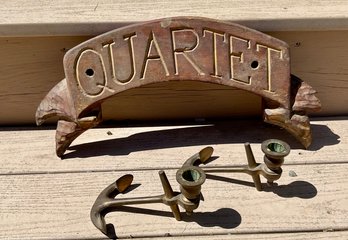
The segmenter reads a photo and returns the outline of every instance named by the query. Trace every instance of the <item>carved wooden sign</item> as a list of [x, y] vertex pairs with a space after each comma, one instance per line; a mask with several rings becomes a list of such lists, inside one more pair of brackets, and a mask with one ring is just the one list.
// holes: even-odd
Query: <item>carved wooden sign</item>
[[190, 17], [180, 17], [163, 19], [132, 25], [114, 30], [96, 37], [81, 44], [68, 51], [64, 58], [64, 68], [66, 77], [51, 90], [43, 100], [37, 109], [36, 120], [39, 125], [51, 116], [59, 116], [56, 137], [57, 156], [62, 156], [72, 141], [84, 131], [97, 125], [101, 120], [101, 103], [106, 99], [118, 93], [147, 84], [168, 81], [200, 81], [229, 86], [251, 92], [262, 96], [265, 101], [264, 119], [267, 122], [281, 126], [289, 131], [307, 147], [311, 142], [310, 124], [306, 113], [311, 110], [320, 110], [320, 102], [314, 95], [315, 91], [308, 85], [297, 78], [290, 78], [289, 48], [287, 44], [277, 39], [257, 31], [235, 24], [202, 18]]

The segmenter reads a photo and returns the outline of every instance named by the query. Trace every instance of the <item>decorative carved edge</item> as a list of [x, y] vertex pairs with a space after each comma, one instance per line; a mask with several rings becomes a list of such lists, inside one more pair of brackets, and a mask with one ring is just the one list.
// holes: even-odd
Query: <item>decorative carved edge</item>
[[76, 121], [75, 116], [76, 115], [75, 110], [72, 99], [68, 90], [67, 83], [66, 79], [63, 79], [53, 88], [50, 91], [41, 102], [37, 109], [35, 117], [36, 119], [36, 125], [40, 125], [48, 119], [52, 117], [58, 117], [67, 121]]
[[58, 117], [59, 119], [57, 123], [56, 136], [56, 153], [58, 157], [62, 157], [72, 142], [85, 131], [98, 125], [102, 121], [102, 117], [101, 106], [99, 105], [90, 112], [92, 116], [76, 119], [73, 106], [72, 99], [67, 88], [66, 78], [64, 79], [56, 85], [46, 96], [42, 101], [38, 107], [36, 113], [36, 121], [37, 125], [40, 125], [48, 119], [52, 117]]
[[291, 75], [291, 90], [292, 112], [285, 108], [269, 109], [264, 109], [264, 120], [265, 122], [279, 126], [285, 129], [295, 137], [305, 148], [309, 147], [312, 141], [310, 123], [309, 119], [307, 115], [312, 112], [317, 112], [321, 110], [321, 104], [319, 100], [315, 95], [317, 92], [310, 86], [299, 78], [294, 75]]
[[101, 118], [99, 117], [85, 117], [87, 118], [80, 119], [76, 122], [71, 122], [63, 120], [59, 120], [57, 124], [56, 135], [56, 153], [58, 157], [63, 157], [63, 156], [65, 152], [73, 141], [84, 132], [87, 130], [96, 126], [101, 122]]

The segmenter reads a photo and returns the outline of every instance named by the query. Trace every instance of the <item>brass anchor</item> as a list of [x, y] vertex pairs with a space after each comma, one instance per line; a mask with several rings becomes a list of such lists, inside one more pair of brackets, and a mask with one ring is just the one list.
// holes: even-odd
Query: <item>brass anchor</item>
[[120, 199], [113, 199], [117, 194], [125, 192], [127, 188], [132, 184], [133, 176], [129, 174], [124, 175], [106, 188], [100, 193], [93, 206], [90, 213], [91, 220], [96, 227], [105, 234], [108, 235], [104, 217], [108, 210], [114, 209], [116, 207], [127, 205], [154, 203], [162, 203], [170, 207], [176, 220], [181, 220], [181, 214], [178, 205], [179, 205], [185, 209], [187, 214], [191, 214], [194, 210], [198, 208], [201, 197], [201, 185], [205, 182], [206, 176], [203, 170], [199, 167], [193, 166], [198, 160], [202, 163], [206, 162], [211, 156], [213, 152], [213, 147], [206, 147], [198, 153], [187, 159], [181, 168], [176, 172], [176, 178], [180, 186], [180, 192], [174, 192], [164, 171], [163, 170], [159, 171], [159, 176], [164, 190], [164, 194], [155, 196]]
[[180, 192], [174, 192], [164, 171], [159, 171], [160, 180], [165, 194], [154, 196], [119, 199], [114, 199], [115, 196], [126, 191], [133, 181], [133, 175], [127, 174], [121, 177], [102, 191], [97, 198], [91, 210], [90, 215], [92, 221], [95, 226], [106, 235], [108, 235], [105, 219], [105, 215], [110, 211], [120, 206], [128, 205], [152, 203], [162, 203], [169, 206], [176, 220], [181, 220], [181, 214], [178, 205], [185, 209], [186, 213], [189, 215], [196, 209], [197, 209], [202, 198], [201, 189], [201, 185], [206, 181], [206, 173], [231, 172], [247, 173], [252, 176], [256, 189], [260, 191], [262, 190], [260, 175], [264, 176], [269, 184], [271, 184], [280, 178], [282, 173], [281, 167], [284, 162], [284, 157], [290, 153], [290, 146], [285, 142], [275, 139], [265, 140], [261, 145], [261, 148], [264, 153], [264, 163], [258, 163], [256, 162], [249, 143], [245, 143], [245, 147], [248, 163], [248, 165], [239, 167], [219, 167], [203, 168], [196, 166], [201, 163], [205, 164], [212, 155], [213, 151], [213, 147], [208, 147], [204, 148], [199, 152], [187, 159], [183, 165], [176, 173], [176, 179], [180, 186]]

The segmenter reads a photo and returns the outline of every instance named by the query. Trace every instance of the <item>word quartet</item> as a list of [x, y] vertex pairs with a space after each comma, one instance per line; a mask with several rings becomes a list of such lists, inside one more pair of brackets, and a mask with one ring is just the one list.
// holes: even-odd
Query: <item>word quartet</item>
[[288, 45], [284, 42], [260, 32], [236, 24], [203, 18], [179, 17], [151, 21], [128, 26], [111, 31], [84, 42], [68, 51], [64, 58], [65, 78], [52, 89], [43, 100], [39, 106], [36, 115], [37, 125], [54, 115], [60, 117], [57, 128], [56, 141], [57, 156], [62, 156], [73, 140], [86, 130], [97, 125], [102, 120], [101, 111], [101, 103], [108, 98], [118, 93], [147, 84], [168, 81], [180, 81], [185, 80], [206, 82], [228, 86], [251, 92], [262, 96], [264, 103], [264, 121], [283, 127], [291, 133], [307, 148], [311, 142], [310, 125], [307, 112], [320, 110], [320, 101], [314, 96], [315, 91], [307, 84], [298, 78], [290, 74], [290, 58]]

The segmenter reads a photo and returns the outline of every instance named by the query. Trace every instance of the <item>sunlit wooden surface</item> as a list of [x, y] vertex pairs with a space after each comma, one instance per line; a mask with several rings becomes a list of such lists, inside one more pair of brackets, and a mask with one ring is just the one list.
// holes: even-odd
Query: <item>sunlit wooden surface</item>
[[0, 132], [0, 158], [1, 164], [0, 175], [0, 239], [104, 239], [104, 235], [95, 228], [89, 218], [90, 208], [101, 190], [123, 174], [130, 173], [134, 175], [134, 184], [141, 184], [136, 189], [120, 197], [129, 197], [161, 194], [162, 190], [158, 175], [158, 170], [165, 170], [174, 189], [179, 190], [175, 178], [175, 172], [187, 158], [207, 145], [214, 146], [216, 159], [209, 166], [228, 165], [233, 166], [247, 163], [242, 142], [250, 141], [257, 161], [262, 161], [263, 154], [260, 149], [260, 143], [267, 138], [279, 138], [288, 142], [293, 148], [283, 168], [283, 174], [278, 183], [279, 187], [267, 188], [261, 192], [256, 191], [252, 186], [250, 177], [242, 174], [221, 174], [209, 177], [202, 189], [205, 200], [193, 216], [184, 216], [183, 221], [176, 222], [167, 206], [155, 204], [145, 205], [136, 210], [111, 213], [106, 217], [107, 223], [114, 223], [116, 235], [120, 238], [143, 237], [162, 239], [171, 235], [177, 239], [190, 239], [194, 236], [206, 239], [308, 239], [348, 239], [348, 180], [346, 176], [348, 168], [348, 123], [345, 117], [330, 119], [313, 119], [312, 124], [314, 141], [310, 149], [305, 150], [288, 134], [284, 130], [256, 121], [204, 122], [188, 125], [160, 126], [106, 127], [89, 130], [74, 142], [63, 159], [56, 158], [54, 150], [54, 130], [40, 129], [2, 128]]

